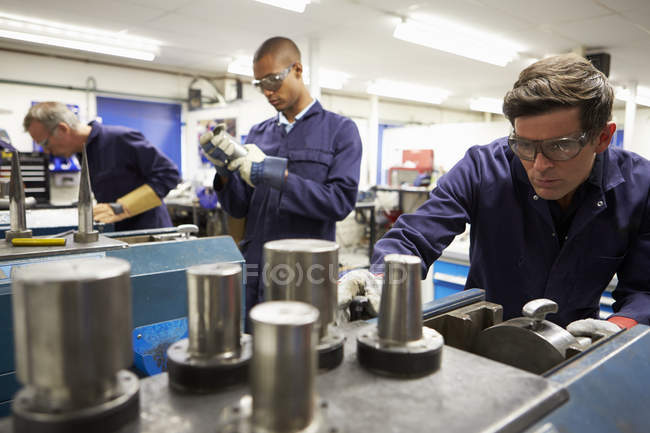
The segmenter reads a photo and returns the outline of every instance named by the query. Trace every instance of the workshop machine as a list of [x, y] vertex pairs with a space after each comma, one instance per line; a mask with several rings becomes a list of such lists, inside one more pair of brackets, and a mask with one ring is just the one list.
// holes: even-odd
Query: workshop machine
[[[558, 307], [548, 300], [534, 300], [523, 308], [522, 317], [503, 322], [501, 306], [485, 301], [484, 291], [473, 289], [422, 305], [418, 257], [386, 255], [384, 282], [378, 319], [335, 325], [329, 322], [328, 308], [336, 299], [336, 291], [330, 290], [331, 279], [322, 271], [338, 266], [332, 246], [285, 240], [264, 251], [273, 267], [264, 270], [265, 286], [273, 285], [274, 298], [251, 309], [252, 337], [239, 331], [241, 295], [236, 289], [241, 281], [240, 267], [216, 263], [188, 268], [188, 338], [169, 346], [170, 371], [137, 381], [124, 370], [128, 363], [124, 339], [102, 337], [102, 325], [80, 334], [59, 319], [66, 308], [44, 299], [62, 285], [73, 287], [66, 299], [72, 307], [73, 317], [92, 317], [116, 279], [125, 280], [125, 262], [110, 258], [94, 262], [107, 272], [85, 279], [68, 270], [76, 264], [69, 262], [59, 278], [34, 278], [28, 267], [16, 274], [15, 291], [19, 296], [17, 326], [18, 372], [22, 383], [11, 418], [0, 421], [0, 432], [69, 432], [84, 431], [120, 433], [295, 432], [532, 432], [647, 432], [648, 368], [650, 364], [650, 328], [643, 325], [586, 340], [567, 336], [565, 330], [546, 321], [544, 316]], [[345, 338], [342, 361], [320, 368], [324, 338], [341, 334]], [[68, 347], [90, 347], [76, 355], [55, 344], [44, 345], [37, 329], [45, 329], [52, 342], [65, 340]], [[101, 316], [118, 323], [127, 319], [123, 310]], [[84, 382], [66, 371], [83, 364]], [[58, 361], [44, 366], [38, 362], [44, 352]], [[99, 350], [112, 355], [109, 363], [95, 355]], [[332, 335], [321, 331], [321, 326], [337, 327]], [[112, 392], [89, 393], [93, 388]], [[26, 304], [34, 314], [27, 314]]]
[[[125, 260], [130, 266], [130, 302], [132, 306], [131, 331], [138, 330], [131, 338], [149, 342], [147, 349], [134, 354], [140, 365], [154, 365], [160, 372], [164, 367], [164, 360], [160, 356], [170, 344], [182, 337], [182, 330], [164, 334], [158, 331], [159, 324], [174, 320], [180, 320], [187, 315], [187, 287], [185, 271], [189, 266], [206, 263], [225, 262], [234, 263], [243, 268], [244, 260], [233, 240], [227, 236], [196, 238], [190, 235], [198, 230], [191, 225], [160, 229], [101, 234], [93, 227], [87, 162], [84, 154], [78, 209], [78, 228], [51, 236], [32, 237], [31, 230], [26, 226], [24, 200], [20, 176], [12, 174], [10, 196], [11, 225], [4, 240], [0, 240], [0, 417], [10, 414], [11, 399], [19, 387], [16, 377], [12, 299], [13, 272], [29, 265], [51, 263], [49, 270], [56, 274], [59, 266], [72, 259], [85, 259], [102, 260], [109, 258]], [[17, 246], [13, 243], [19, 240], [23, 242], [38, 242], [36, 246]], [[13, 158], [14, 164], [19, 165], [19, 158]], [[134, 355], [132, 349], [129, 355], [133, 361]]]

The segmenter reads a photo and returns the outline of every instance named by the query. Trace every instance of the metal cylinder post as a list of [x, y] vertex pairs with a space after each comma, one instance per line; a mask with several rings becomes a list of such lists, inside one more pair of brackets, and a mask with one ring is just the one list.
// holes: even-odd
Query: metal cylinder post
[[316, 399], [315, 394], [316, 355], [318, 311], [315, 307], [301, 302], [283, 301], [261, 303], [250, 311], [254, 336], [251, 372], [251, 388], [253, 403], [252, 423], [255, 427], [265, 431], [278, 432], [291, 432], [303, 429], [310, 425], [314, 416]]
[[193, 266], [187, 269], [188, 303], [188, 337], [169, 346], [167, 366], [170, 384], [174, 389], [198, 393], [212, 392], [246, 380], [249, 361], [252, 353], [251, 335], [241, 333], [241, 312], [242, 270], [241, 265], [232, 263], [215, 263]]
[[85, 144], [82, 151], [82, 163], [80, 177], [80, 182], [78, 198], [78, 229], [73, 236], [74, 241], [80, 243], [88, 243], [98, 241], [99, 237], [99, 232], [93, 229], [93, 213], [92, 192], [90, 180], [89, 169]]
[[208, 357], [218, 354], [229, 352], [237, 352], [240, 348], [241, 289], [242, 285], [241, 265], [229, 263], [217, 263], [190, 267], [187, 271], [188, 297], [188, 325], [189, 351], [192, 356]]
[[264, 243], [264, 284], [265, 296], [267, 300], [289, 300], [305, 302], [315, 306], [320, 311], [320, 337], [327, 335], [328, 325], [334, 322], [337, 305], [338, 246], [335, 242], [313, 239], [285, 239]]
[[13, 408], [15, 423], [40, 431], [38, 426], [49, 425], [44, 431], [65, 431], [70, 421], [94, 429], [94, 422], [104, 423], [108, 417], [114, 420], [118, 418], [125, 422], [137, 414], [137, 378], [131, 373], [121, 370], [130, 367], [133, 359], [132, 346], [130, 264], [122, 259], [104, 258], [47, 262], [15, 267], [12, 272], [13, 309], [17, 379], [25, 385], [15, 399]]
[[8, 243], [14, 238], [32, 237], [32, 231], [26, 228], [26, 213], [25, 194], [20, 165], [20, 156], [18, 151], [12, 152], [11, 173], [9, 188], [9, 202], [10, 224], [10, 230], [5, 231], [5, 238]]
[[416, 377], [431, 373], [440, 367], [442, 349], [444, 342], [443, 338], [435, 329], [423, 328], [422, 315], [421, 280], [421, 258], [412, 255], [389, 254], [384, 257], [384, 281], [380, 303], [380, 308], [377, 327], [371, 331], [362, 333], [357, 339], [357, 358], [361, 365], [374, 372], [395, 376]]
[[384, 284], [381, 296], [378, 323], [378, 335], [383, 340], [400, 343], [418, 340], [422, 337], [422, 311], [421, 288], [421, 258], [412, 255], [390, 254], [384, 257]]

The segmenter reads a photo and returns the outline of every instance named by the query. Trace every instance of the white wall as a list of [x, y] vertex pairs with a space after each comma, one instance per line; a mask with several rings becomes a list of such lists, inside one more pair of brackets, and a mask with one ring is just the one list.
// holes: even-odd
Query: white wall
[[434, 149], [434, 163], [436, 167], [441, 166], [446, 171], [462, 158], [468, 148], [474, 145], [486, 144], [499, 137], [507, 135], [510, 131], [510, 124], [506, 121], [499, 121], [495, 122], [449, 123], [424, 126], [409, 126], [385, 130], [382, 149], [383, 183], [388, 183], [386, 177], [386, 170], [391, 167], [402, 165], [402, 151], [406, 149]]

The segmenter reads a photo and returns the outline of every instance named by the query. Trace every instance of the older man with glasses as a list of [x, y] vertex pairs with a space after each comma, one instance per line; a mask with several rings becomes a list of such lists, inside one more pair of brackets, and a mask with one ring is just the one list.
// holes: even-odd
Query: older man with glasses
[[263, 299], [262, 280], [258, 275], [262, 269], [262, 249], [265, 242], [286, 238], [311, 238], [335, 240], [335, 224], [346, 217], [354, 208], [357, 196], [362, 148], [360, 137], [356, 125], [349, 119], [326, 110], [309, 93], [303, 81], [303, 68], [298, 47], [289, 38], [275, 37], [264, 42], [254, 54], [253, 65], [255, 79], [253, 83], [264, 95], [278, 114], [252, 127], [246, 139], [245, 156], [236, 157], [242, 150], [237, 150], [223, 129], [215, 134], [208, 155], [218, 171], [213, 184], [223, 208], [234, 217], [247, 218], [244, 239], [240, 245], [248, 267], [246, 294], [247, 311]]
[[[615, 329], [650, 323], [650, 162], [636, 154], [609, 146], [617, 126], [610, 120], [614, 93], [606, 77], [584, 58], [571, 54], [545, 58], [523, 70], [513, 88], [505, 94], [503, 110], [513, 127], [513, 133], [484, 146], [475, 146], [440, 180], [427, 201], [412, 214], [402, 215], [391, 230], [376, 244], [372, 261], [376, 274], [387, 253], [417, 254], [423, 259], [422, 276], [450, 242], [470, 224], [470, 268], [465, 288], [485, 288], [487, 300], [504, 306], [504, 319], [521, 316], [522, 306], [534, 298], [549, 298], [558, 304], [560, 311], [547, 317], [575, 334], [594, 334], [604, 328]], [[599, 320], [599, 299], [615, 273], [618, 277], [613, 308], [615, 314], [607, 321]], [[366, 271], [356, 271], [344, 284], [375, 285], [377, 276]]]
[[139, 132], [122, 126], [103, 125], [95, 120], [86, 125], [81, 123], [75, 114], [60, 102], [49, 101], [33, 105], [29, 110], [23, 121], [24, 128], [30, 135], [47, 153], [68, 158], [82, 152], [86, 147], [92, 190], [99, 203], [93, 207], [94, 219], [99, 222], [114, 223], [117, 231], [164, 227], [171, 226], [171, 220], [162, 198], [177, 185], [180, 179], [177, 166]]

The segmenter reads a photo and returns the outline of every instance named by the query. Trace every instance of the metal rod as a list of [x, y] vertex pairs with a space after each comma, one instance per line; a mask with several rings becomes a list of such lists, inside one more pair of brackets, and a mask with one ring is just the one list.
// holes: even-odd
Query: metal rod
[[314, 417], [315, 409], [315, 375], [317, 370], [316, 345], [318, 340], [317, 325], [319, 313], [316, 308], [305, 303], [289, 301], [272, 301], [257, 305], [250, 312], [253, 328], [253, 356], [251, 368], [251, 390], [253, 401], [253, 413], [252, 418], [255, 431], [286, 432], [300, 431], [310, 425]]
[[192, 356], [201, 357], [209, 357], [230, 352], [238, 353], [240, 349], [240, 337], [242, 270], [240, 265], [232, 263], [218, 263], [194, 266], [187, 269], [188, 302], [188, 327], [189, 351]]
[[378, 323], [378, 335], [381, 340], [399, 343], [405, 343], [422, 338], [422, 306], [421, 283], [421, 259], [415, 256], [396, 254], [389, 254], [384, 257], [384, 285], [382, 290]]

